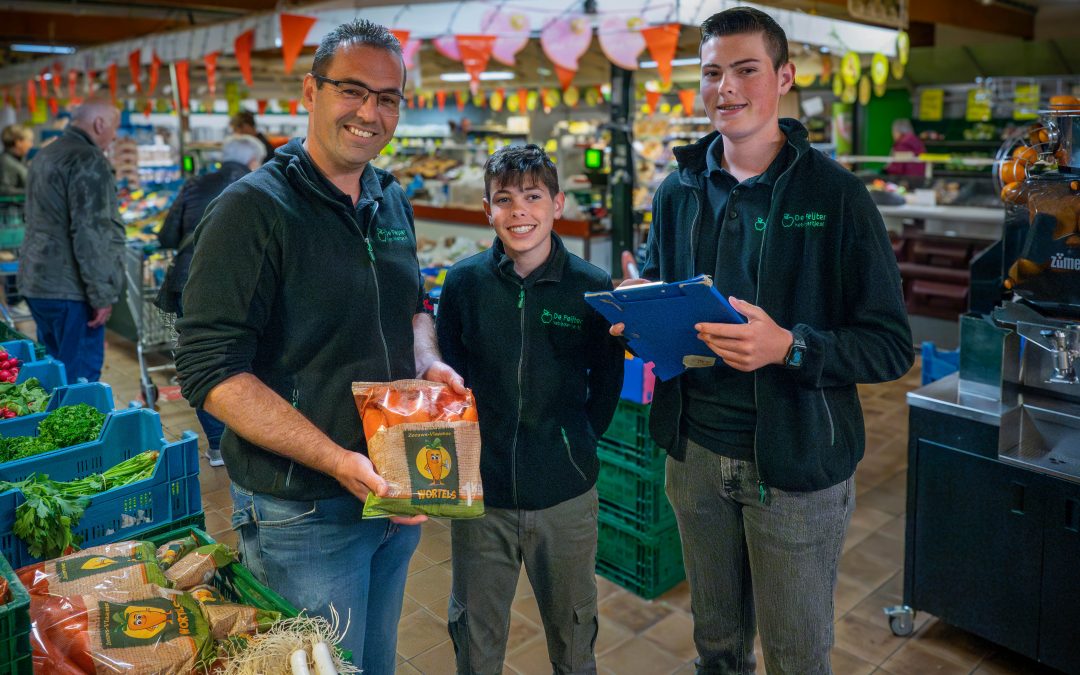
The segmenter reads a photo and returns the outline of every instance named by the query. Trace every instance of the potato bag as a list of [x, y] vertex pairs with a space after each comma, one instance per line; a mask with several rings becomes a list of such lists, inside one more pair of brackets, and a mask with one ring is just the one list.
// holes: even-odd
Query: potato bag
[[368, 495], [363, 512], [365, 517], [424, 515], [451, 518], [475, 518], [483, 515], [483, 491], [480, 475], [481, 444], [475, 401], [471, 391], [458, 395], [446, 384], [421, 380], [401, 380], [388, 383], [353, 383], [352, 390], [362, 421], [370, 458], [376, 470], [388, 482], [389, 490], [386, 496]]

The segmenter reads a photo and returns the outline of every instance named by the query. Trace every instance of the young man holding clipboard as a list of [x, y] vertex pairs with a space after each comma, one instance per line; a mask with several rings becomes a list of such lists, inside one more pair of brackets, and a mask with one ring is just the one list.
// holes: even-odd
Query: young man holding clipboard
[[699, 674], [755, 672], [754, 633], [760, 631], [767, 673], [829, 673], [833, 630], [833, 599], [844, 534], [854, 507], [853, 470], [863, 454], [865, 438], [856, 384], [892, 380], [906, 373], [913, 361], [913, 349], [896, 262], [881, 217], [860, 180], [809, 146], [806, 129], [793, 119], [778, 119], [779, 100], [792, 86], [796, 68], [788, 61], [786, 35], [771, 17], [756, 9], [738, 7], [713, 15], [701, 26], [701, 95], [715, 132], [675, 152], [679, 167], [656, 191], [643, 278], [669, 282], [709, 273], [747, 324], [696, 324], [699, 336], [724, 363], [690, 370], [656, 386], [650, 422], [652, 437], [668, 451], [667, 490], [678, 520], [692, 599]]

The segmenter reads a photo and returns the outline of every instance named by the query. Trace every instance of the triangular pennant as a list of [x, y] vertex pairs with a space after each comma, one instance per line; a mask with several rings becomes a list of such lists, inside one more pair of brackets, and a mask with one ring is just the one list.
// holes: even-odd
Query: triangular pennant
[[441, 89], [436, 91], [436, 98], [437, 106], [439, 111], [443, 111], [445, 109], [446, 97], [446, 91]]
[[403, 29], [390, 29], [389, 31], [398, 41], [403, 50], [411, 35], [411, 31]]
[[189, 63], [187, 59], [175, 61], [175, 65], [177, 84], [177, 92], [181, 109], [188, 110], [190, 101]]
[[298, 15], [280, 14], [281, 46], [285, 73], [291, 73], [304, 44], [307, 35], [311, 28], [316, 22], [317, 18]]
[[151, 100], [147, 99], [144, 104], [143, 109], [143, 115], [149, 117], [153, 110], [153, 104]]
[[78, 71], [73, 69], [68, 72], [68, 98], [73, 99], [77, 98], [77, 85]]
[[561, 89], [565, 92], [569, 87], [577, 71], [559, 66], [558, 64], [554, 64], [556, 74], [560, 83]]
[[215, 51], [207, 54], [204, 57], [204, 64], [206, 71], [208, 88], [211, 95], [216, 94], [216, 69], [219, 52]]
[[487, 35], [456, 35], [456, 40], [466, 72], [470, 75], [470, 88], [474, 94], [479, 90], [480, 74], [485, 70], [494, 46], [495, 36]]
[[115, 63], [111, 63], [107, 69], [107, 74], [110, 97], [115, 101], [117, 97], [118, 81], [118, 65]]
[[522, 115], [527, 111], [528, 95], [528, 91], [523, 88], [517, 89], [518, 108]]
[[63, 64], [57, 60], [53, 65], [53, 74], [52, 78], [53, 88], [56, 97], [60, 97], [62, 93]]
[[290, 99], [288, 103], [289, 115], [298, 115], [299, 104], [298, 100], [294, 99]]
[[661, 98], [661, 92], [658, 91], [646, 90], [645, 95], [650, 114], [657, 114], [658, 110], [658, 105]]
[[678, 95], [683, 108], [684, 114], [686, 116], [690, 116], [692, 115], [697, 95], [697, 90], [691, 89], [683, 89], [678, 91]]
[[672, 63], [678, 44], [680, 29], [679, 24], [666, 24], [668, 25], [646, 28], [641, 31], [651, 56], [656, 61], [661, 80], [665, 86], [671, 84]]
[[59, 107], [58, 100], [54, 97], [50, 96], [47, 100], [48, 107], [53, 117], [57, 116], [59, 112]]
[[255, 32], [253, 28], [238, 35], [234, 41], [234, 52], [238, 67], [242, 75], [244, 82], [250, 87], [254, 86], [254, 82], [251, 67], [251, 54], [254, 44]]
[[156, 91], [159, 79], [159, 72], [162, 64], [160, 59], [155, 50], [152, 55], [152, 57], [149, 72], [148, 89], [148, 93], [152, 94]]
[[462, 90], [458, 90], [454, 92], [458, 111], [463, 112], [466, 106], [467, 100], [465, 92]]
[[48, 80], [49, 70], [46, 68], [41, 71], [38, 81], [39, 90], [39, 94], [42, 99], [48, 96]]
[[32, 114], [36, 109], [38, 89], [33, 79], [27, 81], [27, 105], [28, 111]]
[[128, 63], [132, 81], [134, 84], [137, 92], [142, 93], [143, 91], [141, 76], [141, 50], [137, 49], [128, 54]]
[[257, 99], [257, 110], [260, 115], [264, 114], [268, 106], [268, 100], [264, 99]]

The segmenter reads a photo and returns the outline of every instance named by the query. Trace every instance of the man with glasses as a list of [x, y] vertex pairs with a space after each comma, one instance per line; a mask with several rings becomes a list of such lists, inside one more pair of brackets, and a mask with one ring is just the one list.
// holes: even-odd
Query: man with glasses
[[339, 26], [322, 40], [303, 84], [303, 103], [309, 113], [307, 138], [290, 140], [267, 164], [231, 185], [208, 209], [199, 226], [179, 330], [178, 368], [185, 397], [227, 424], [220, 448], [233, 486], [233, 520], [245, 566], [296, 606], [326, 617], [334, 609], [351, 623], [342, 645], [368, 673], [393, 673], [397, 630], [409, 560], [419, 540], [422, 517], [362, 521], [362, 503], [369, 492], [385, 494], [386, 482], [373, 471], [349, 384], [354, 381], [385, 381], [418, 377], [445, 382], [463, 391], [462, 379], [440, 360], [418, 268], [412, 210], [394, 177], [369, 165], [393, 136], [400, 112], [405, 76], [400, 44], [385, 28], [365, 20]]

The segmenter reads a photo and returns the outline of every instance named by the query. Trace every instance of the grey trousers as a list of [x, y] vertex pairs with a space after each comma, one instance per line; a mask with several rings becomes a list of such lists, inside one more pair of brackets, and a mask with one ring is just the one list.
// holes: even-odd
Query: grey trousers
[[770, 487], [762, 504], [755, 463], [724, 458], [691, 441], [684, 463], [667, 458], [667, 492], [678, 521], [690, 589], [695, 643], [698, 652], [697, 671], [700, 675], [755, 673], [755, 629], [760, 631], [766, 672], [770, 675], [783, 673], [810, 675], [831, 673], [830, 654], [833, 643], [834, 594], [844, 534], [855, 506], [854, 478], [816, 492], [787, 492]]
[[448, 629], [456, 651], [457, 673], [472, 675], [502, 674], [511, 610], [522, 562], [532, 586], [544, 626], [553, 674], [596, 673], [594, 650], [598, 629], [595, 572], [598, 502], [595, 488], [584, 494], [544, 510], [487, 509], [483, 519], [452, 521], [452, 588], [448, 612]]

